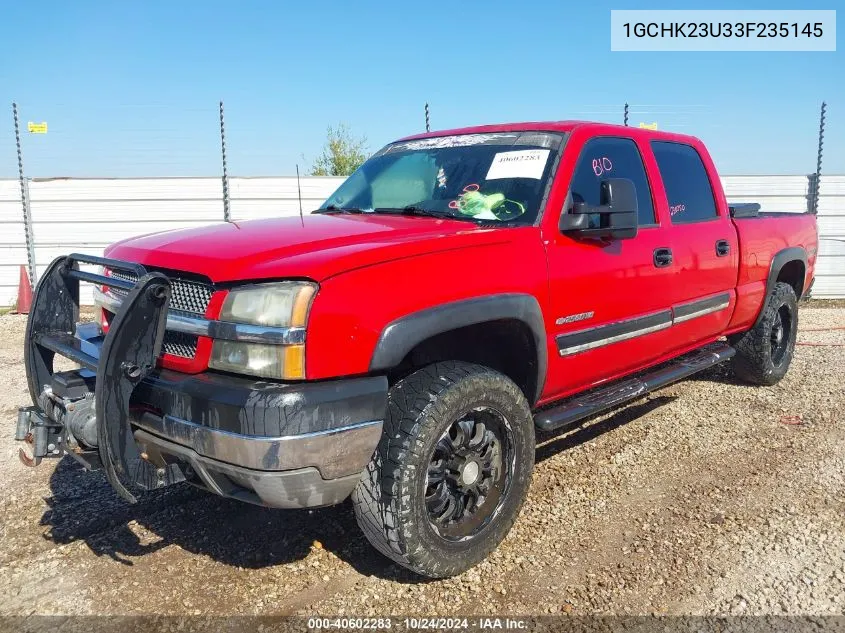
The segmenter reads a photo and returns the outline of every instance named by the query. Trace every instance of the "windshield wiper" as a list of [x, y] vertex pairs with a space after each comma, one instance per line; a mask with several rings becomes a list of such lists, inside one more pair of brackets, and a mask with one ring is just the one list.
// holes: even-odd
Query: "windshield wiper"
[[425, 217], [433, 217], [443, 219], [443, 218], [474, 221], [472, 217], [455, 212], [447, 211], [443, 211], [421, 207], [414, 205], [410, 205], [400, 208], [379, 207], [372, 211], [376, 213], [411, 215]]
[[316, 210], [312, 213], [319, 214], [345, 213], [356, 214], [368, 213], [372, 211], [356, 207], [342, 207], [333, 204]]

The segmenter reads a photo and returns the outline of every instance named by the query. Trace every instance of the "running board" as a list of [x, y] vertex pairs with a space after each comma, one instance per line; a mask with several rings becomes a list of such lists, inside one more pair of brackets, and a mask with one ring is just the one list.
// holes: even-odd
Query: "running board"
[[735, 355], [735, 349], [727, 344], [718, 343], [687, 354], [635, 378], [624, 379], [605, 387], [600, 387], [572, 397], [560, 405], [537, 413], [534, 417], [535, 425], [540, 429], [546, 431], [557, 430], [575, 425], [583, 419], [642, 396], [648, 393], [727, 360]]

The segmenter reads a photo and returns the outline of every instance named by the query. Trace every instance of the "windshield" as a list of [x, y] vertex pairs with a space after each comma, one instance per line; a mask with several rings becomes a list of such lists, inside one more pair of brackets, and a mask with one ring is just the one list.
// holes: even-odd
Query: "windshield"
[[436, 137], [399, 142], [388, 145], [372, 156], [330, 196], [317, 213], [398, 213], [504, 223], [530, 224], [535, 221], [563, 140], [563, 134], [534, 132], [510, 132]]

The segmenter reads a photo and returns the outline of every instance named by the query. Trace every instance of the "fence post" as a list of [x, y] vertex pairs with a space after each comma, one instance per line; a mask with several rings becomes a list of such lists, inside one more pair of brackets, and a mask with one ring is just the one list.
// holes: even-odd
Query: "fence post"
[[225, 222], [231, 222], [229, 195], [229, 188], [227, 166], [224, 118], [224, 105], [222, 99], [219, 103], [219, 110], [220, 132], [221, 141], [222, 171], [223, 203], [223, 214]]
[[629, 114], [629, 104], [626, 102], [624, 105], [624, 109], [623, 120], [624, 126], [628, 126]]
[[425, 126], [426, 132], [430, 132], [430, 118], [429, 105], [427, 101], [425, 104]]
[[34, 234], [32, 226], [31, 197], [30, 196], [29, 179], [25, 179], [24, 182], [23, 194], [25, 202], [25, 207], [28, 211], [25, 216], [24, 223], [27, 251], [28, 268], [30, 277], [31, 286], [34, 288], [37, 281], [36, 258], [36, 252], [34, 240]]
[[820, 193], [820, 180], [822, 164], [823, 150], [823, 144], [826, 104], [823, 100], [821, 105], [819, 129], [817, 157], [817, 166], [814, 179], [813, 204], [812, 213], [818, 215], [818, 205]]
[[35, 268], [34, 245], [30, 209], [29, 186], [24, 174], [19, 121], [17, 105], [14, 101], [12, 105], [15, 135], [19, 176], [19, 182], [23, 217], [25, 244], [27, 255], [27, 267], [30, 283], [34, 288], [36, 283], [36, 273]]

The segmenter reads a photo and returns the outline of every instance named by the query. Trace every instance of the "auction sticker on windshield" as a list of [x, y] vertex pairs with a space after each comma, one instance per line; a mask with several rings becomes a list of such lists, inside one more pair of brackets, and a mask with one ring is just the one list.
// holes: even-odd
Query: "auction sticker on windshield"
[[550, 151], [546, 149], [532, 149], [496, 153], [486, 176], [486, 180], [513, 178], [522, 178], [541, 179]]

